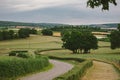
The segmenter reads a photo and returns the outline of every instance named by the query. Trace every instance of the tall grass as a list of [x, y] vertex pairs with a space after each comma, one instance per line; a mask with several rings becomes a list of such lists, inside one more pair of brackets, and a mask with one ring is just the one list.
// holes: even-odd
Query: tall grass
[[12, 78], [14, 78], [25, 75], [29, 73], [36, 72], [42, 70], [43, 68], [48, 66], [49, 64], [48, 58], [46, 57], [42, 57], [38, 56], [37, 58], [23, 58], [11, 57], [3, 56], [5, 57], [0, 57], [0, 80], [4, 80]]

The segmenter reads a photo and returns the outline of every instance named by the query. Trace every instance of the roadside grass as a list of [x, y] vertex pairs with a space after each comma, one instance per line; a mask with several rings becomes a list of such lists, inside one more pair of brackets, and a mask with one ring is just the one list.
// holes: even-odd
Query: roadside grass
[[108, 48], [101, 48], [95, 51], [91, 51], [91, 54], [72, 54], [72, 52], [68, 50], [57, 50], [44, 52], [43, 56], [44, 55], [50, 56], [63, 57], [76, 58], [91, 59], [95, 59], [107, 61], [115, 63], [120, 66], [120, 49], [114, 50], [112, 50]]
[[0, 56], [0, 80], [13, 80], [19, 77], [27, 75], [34, 73], [40, 72], [42, 71], [46, 71], [52, 68], [53, 66], [53, 65], [49, 63], [48, 58], [44, 56], [36, 56], [36, 58], [24, 58], [14, 57], [4, 56]]

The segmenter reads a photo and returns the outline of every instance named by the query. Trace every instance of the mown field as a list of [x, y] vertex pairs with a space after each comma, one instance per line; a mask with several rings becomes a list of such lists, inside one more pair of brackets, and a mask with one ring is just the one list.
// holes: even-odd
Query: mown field
[[5, 53], [6, 53], [11, 50], [19, 50], [23, 49], [21, 50], [26, 49], [30, 49], [31, 50], [38, 49], [42, 50], [43, 49], [50, 49], [57, 48], [61, 48], [61, 43], [62, 43], [60, 39], [61, 38], [56, 37], [46, 36], [35, 35], [31, 35], [31, 37], [24, 39], [12, 40], [0, 41], [0, 54]]
[[[25, 49], [36, 50], [43, 50], [52, 49], [61, 48], [62, 44], [61, 38], [59, 37], [45, 36], [35, 35], [31, 35], [31, 37], [29, 38], [16, 40], [0, 41], [0, 53], [1, 55], [8, 52], [8, 51], [13, 50]], [[94, 59], [92, 58], [96, 59], [107, 60], [115, 62], [119, 64], [120, 62], [120, 49], [112, 50], [111, 51], [110, 47], [101, 47], [103, 48], [99, 48], [96, 50], [91, 50], [91, 53], [89, 54], [72, 54], [72, 52], [68, 50], [58, 50], [50, 51], [46, 52], [46, 55], [52, 55], [56, 56], [69, 57], [83, 58], [92, 59], [90, 58]], [[103, 46], [110, 46], [110, 43], [108, 42], [100, 42], [98, 43], [100, 47]]]

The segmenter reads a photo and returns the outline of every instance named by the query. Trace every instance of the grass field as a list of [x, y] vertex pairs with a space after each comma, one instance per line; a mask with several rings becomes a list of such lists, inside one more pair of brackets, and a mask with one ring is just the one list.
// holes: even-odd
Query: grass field
[[[0, 41], [0, 52], [1, 54], [6, 53], [11, 50], [22, 49], [36, 49], [34, 50], [38, 49], [41, 50], [45, 49], [43, 50], [48, 49], [61, 48], [62, 44], [62, 42], [60, 38], [60, 37], [45, 36], [35, 35], [31, 35], [31, 37], [29, 38], [16, 40]], [[114, 61], [115, 62], [120, 63], [120, 49], [112, 50], [108, 47], [102, 47], [104, 48], [100, 48], [96, 50], [91, 50], [91, 54], [69, 54], [72, 53], [71, 51], [67, 50], [59, 50], [49, 51], [45, 53], [48, 55], [61, 56], [66, 57], [70, 57], [85, 58], [89, 59], [92, 58], [104, 60]], [[110, 43], [108, 42], [99, 42], [99, 46], [110, 46]]]

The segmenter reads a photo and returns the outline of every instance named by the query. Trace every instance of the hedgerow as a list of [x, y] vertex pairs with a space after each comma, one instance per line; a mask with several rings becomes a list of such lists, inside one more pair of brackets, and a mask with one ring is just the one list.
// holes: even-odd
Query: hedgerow
[[6, 57], [0, 57], [0, 80], [5, 80], [10, 78], [14, 78], [25, 75], [29, 73], [36, 72], [42, 70], [43, 68], [48, 66], [49, 64], [48, 58], [46, 57], [42, 57], [38, 56], [35, 58], [22, 58], [14, 57], [10, 57], [4, 56]]
[[66, 73], [60, 76], [53, 79], [54, 80], [80, 80], [80, 79], [85, 73], [87, 69], [93, 65], [92, 61], [91, 60], [87, 60], [78, 58], [60, 58], [62, 57], [49, 56], [49, 58], [63, 60], [72, 60], [80, 62], [76, 65], [75, 65], [73, 69]]
[[31, 54], [27, 51], [11, 51], [10, 53], [9, 51], [9, 56], [14, 56], [24, 58], [34, 58], [34, 54]]
[[87, 69], [92, 66], [92, 61], [86, 61], [84, 62], [79, 64], [74, 67], [73, 69], [66, 73], [52, 80], [80, 80], [80, 79], [84, 74]]

